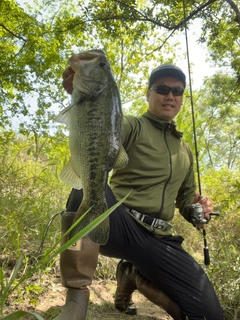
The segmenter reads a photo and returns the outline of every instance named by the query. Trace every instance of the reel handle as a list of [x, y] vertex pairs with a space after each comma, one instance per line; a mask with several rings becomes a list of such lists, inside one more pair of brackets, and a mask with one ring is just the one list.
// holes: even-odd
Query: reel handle
[[220, 212], [212, 212], [208, 214], [211, 216], [220, 216]]

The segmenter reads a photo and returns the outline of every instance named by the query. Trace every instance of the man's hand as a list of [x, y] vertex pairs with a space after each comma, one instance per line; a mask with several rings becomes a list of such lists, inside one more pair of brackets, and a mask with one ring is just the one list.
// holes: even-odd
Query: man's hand
[[73, 90], [73, 83], [74, 73], [75, 73], [73, 69], [70, 67], [68, 67], [63, 73], [62, 75], [63, 79], [62, 84], [64, 88], [67, 92], [67, 93], [72, 94]]
[[211, 202], [208, 197], [204, 196], [200, 196], [199, 194], [196, 194], [194, 199], [192, 203], [193, 204], [198, 203], [202, 205], [203, 206], [204, 214], [204, 218], [208, 220], [206, 221], [210, 221], [211, 217], [209, 214], [210, 213], [213, 211], [213, 207]]
[[[193, 204], [194, 204], [198, 203], [202, 205], [204, 213], [204, 218], [209, 222], [211, 218], [210, 214], [213, 210], [213, 207], [211, 202], [208, 197], [199, 195], [200, 194], [196, 194], [194, 199], [192, 203]], [[201, 229], [206, 229], [206, 224], [195, 224], [196, 228], [200, 230]]]

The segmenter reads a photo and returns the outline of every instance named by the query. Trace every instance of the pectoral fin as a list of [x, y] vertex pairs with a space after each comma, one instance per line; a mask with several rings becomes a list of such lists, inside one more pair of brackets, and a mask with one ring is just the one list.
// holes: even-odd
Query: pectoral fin
[[55, 121], [61, 123], [65, 124], [69, 129], [70, 127], [70, 117], [72, 105], [69, 106], [61, 111], [55, 119]]
[[68, 163], [64, 166], [60, 174], [60, 177], [63, 182], [72, 187], [76, 189], [80, 189], [82, 188], [82, 184], [80, 176], [76, 173], [72, 164], [71, 159], [70, 159]]

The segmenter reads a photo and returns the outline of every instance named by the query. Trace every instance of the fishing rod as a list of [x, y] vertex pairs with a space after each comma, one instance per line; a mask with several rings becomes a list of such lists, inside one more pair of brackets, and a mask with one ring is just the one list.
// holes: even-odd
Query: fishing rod
[[[188, 72], [189, 79], [190, 97], [191, 109], [193, 129], [194, 140], [194, 144], [196, 160], [197, 175], [198, 179], [199, 199], [200, 200], [202, 196], [201, 182], [200, 175], [199, 156], [197, 143], [197, 139], [195, 119], [193, 99], [192, 88], [191, 76], [190, 65], [190, 57], [188, 43], [187, 25], [186, 18], [186, 12], [185, 1], [183, 0], [184, 21], [184, 25], [186, 45], [187, 56]], [[204, 217], [204, 211], [202, 206], [198, 203], [189, 206], [190, 210], [190, 214], [193, 218], [193, 222], [202, 226], [202, 230], [204, 245], [204, 263], [207, 267], [210, 263], [210, 259], [209, 250], [207, 243], [206, 227], [205, 226], [208, 221]], [[221, 214], [218, 212], [210, 212], [210, 216], [218, 216]]]

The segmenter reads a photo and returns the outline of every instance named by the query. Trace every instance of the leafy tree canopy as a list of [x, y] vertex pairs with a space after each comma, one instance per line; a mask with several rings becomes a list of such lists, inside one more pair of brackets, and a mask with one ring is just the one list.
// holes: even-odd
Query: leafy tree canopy
[[[190, 0], [180, 1], [130, 1], [124, 0], [116, 1], [88, 0], [73, 1], [61, 0], [57, 2], [43, 0], [34, 2], [34, 6], [26, 5], [22, 7], [14, 0], [2, 0], [0, 4], [1, 13], [0, 22], [0, 68], [1, 80], [0, 113], [2, 126], [10, 125], [12, 116], [28, 116], [29, 120], [28, 125], [22, 120], [22, 129], [32, 130], [41, 133], [47, 132], [52, 114], [52, 105], [61, 106], [66, 96], [61, 86], [61, 75], [67, 64], [67, 58], [74, 52], [95, 47], [105, 50], [111, 63], [120, 88], [123, 102], [134, 101], [139, 97], [135, 92], [140, 92], [140, 102], [146, 86], [150, 63], [155, 64], [164, 61], [177, 62], [178, 44], [170, 45], [167, 39], [183, 30], [185, 22], [190, 29], [193, 19], [201, 19], [203, 31], [199, 41], [206, 42], [215, 63], [219, 65], [224, 63], [232, 66], [238, 78], [239, 74], [239, 18], [238, 1], [223, 0], [219, 1], [210, 0], [205, 3]], [[37, 102], [36, 106], [32, 106], [32, 96]]]

